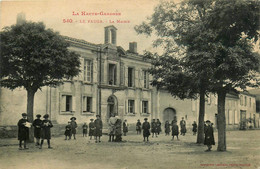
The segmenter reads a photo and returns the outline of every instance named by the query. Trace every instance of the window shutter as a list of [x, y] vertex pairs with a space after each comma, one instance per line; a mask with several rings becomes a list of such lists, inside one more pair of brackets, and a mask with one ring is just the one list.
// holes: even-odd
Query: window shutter
[[75, 111], [76, 111], [76, 97], [74, 96], [72, 96], [72, 109], [70, 110]]
[[125, 86], [128, 86], [128, 67], [125, 67]]
[[61, 95], [60, 102], [61, 103], [60, 106], [60, 110], [62, 111], [66, 111], [66, 96], [65, 95]]
[[128, 100], [126, 100], [125, 103], [125, 114], [129, 113], [128, 112]]
[[84, 58], [80, 58], [81, 68], [80, 66], [81, 71], [79, 77], [80, 75], [79, 79], [83, 81], [86, 80], [84, 78], [86, 77], [84, 77], [86, 73], [84, 70], [85, 60]]

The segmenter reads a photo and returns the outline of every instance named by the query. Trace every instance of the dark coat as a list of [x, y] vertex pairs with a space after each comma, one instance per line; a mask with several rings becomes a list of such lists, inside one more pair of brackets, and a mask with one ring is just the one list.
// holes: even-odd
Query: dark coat
[[38, 119], [36, 119], [33, 121], [34, 131], [34, 137], [36, 138], [40, 138], [41, 136], [41, 130], [42, 120]]
[[179, 135], [179, 128], [177, 124], [173, 124], [172, 127], [172, 136]]
[[158, 121], [156, 123], [156, 132], [160, 133], [162, 131], [161, 128], [161, 123], [162, 122]]
[[165, 123], [165, 133], [169, 133], [170, 131], [170, 124], [169, 123]]
[[149, 137], [150, 133], [150, 123], [148, 122], [144, 122], [142, 126], [143, 132], [143, 136], [145, 137]]
[[122, 123], [121, 119], [117, 119], [117, 120], [115, 124], [115, 135], [118, 136], [122, 135]]
[[141, 122], [137, 122], [136, 125], [136, 131], [141, 131], [142, 127], [142, 126]]
[[42, 126], [41, 134], [41, 138], [44, 139], [51, 139], [51, 129], [53, 126], [52, 122], [49, 120], [42, 120], [42, 123], [41, 128]]
[[64, 135], [67, 136], [71, 136], [71, 125], [70, 124], [65, 127], [65, 131]]
[[180, 121], [181, 133], [186, 133], [186, 121], [185, 120], [182, 120]]
[[157, 123], [156, 122], [152, 122], [151, 124], [152, 128], [151, 131], [152, 133], [156, 133], [157, 131]]
[[87, 124], [82, 126], [83, 130], [83, 133], [86, 134], [87, 134], [87, 130], [88, 128]]
[[94, 122], [90, 122], [89, 125], [89, 136], [94, 136], [95, 129], [95, 125]]
[[211, 126], [207, 126], [205, 132], [205, 136], [204, 145], [215, 145], [215, 143], [213, 131], [213, 127]]
[[103, 126], [102, 121], [101, 119], [96, 119], [94, 122], [95, 130], [95, 134], [93, 135], [98, 136], [102, 136], [102, 130]]
[[123, 124], [123, 131], [124, 133], [128, 132], [128, 127], [126, 123], [124, 121]]
[[192, 131], [195, 132], [197, 132], [197, 124], [195, 123], [192, 124], [193, 128]]
[[29, 128], [24, 125], [24, 123], [29, 122], [27, 119], [21, 119], [19, 120], [17, 126], [18, 124], [18, 140], [29, 140]]
[[71, 130], [72, 134], [76, 134], [76, 128], [78, 127], [76, 121], [71, 121]]

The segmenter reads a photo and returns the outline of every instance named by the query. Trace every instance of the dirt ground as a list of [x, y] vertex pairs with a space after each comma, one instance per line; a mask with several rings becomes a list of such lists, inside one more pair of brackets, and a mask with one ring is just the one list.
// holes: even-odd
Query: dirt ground
[[[196, 137], [189, 133], [185, 136], [180, 136], [180, 140], [171, 141], [171, 136], [166, 136], [162, 134], [157, 138], [150, 137], [150, 142], [145, 144], [142, 140], [142, 136], [131, 133], [127, 136], [123, 137], [124, 142], [120, 143], [108, 142], [108, 136], [102, 136], [102, 143], [96, 143], [88, 137], [83, 138], [81, 135], [77, 134], [77, 140], [64, 140], [64, 137], [54, 137], [51, 139], [52, 149], [47, 149], [47, 143], [45, 142], [42, 149], [38, 149], [31, 143], [28, 150], [18, 150], [18, 141], [15, 139], [0, 139], [0, 168], [3, 169], [29, 168], [46, 169], [101, 169], [175, 169], [220, 168], [260, 169], [260, 130], [252, 130], [250, 131], [231, 131], [227, 132], [227, 152], [216, 152], [217, 145], [214, 146], [212, 152], [205, 152], [206, 146], [195, 145]], [[217, 132], [215, 132], [215, 140], [217, 144]]]

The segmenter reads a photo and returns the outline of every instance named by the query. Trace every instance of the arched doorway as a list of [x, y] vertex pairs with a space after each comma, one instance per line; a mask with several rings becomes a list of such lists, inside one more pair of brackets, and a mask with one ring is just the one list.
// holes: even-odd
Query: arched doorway
[[164, 122], [169, 121], [170, 124], [174, 119], [177, 123], [177, 121], [176, 110], [172, 108], [166, 108], [163, 112], [163, 123], [166, 123]]
[[112, 113], [116, 115], [118, 115], [118, 104], [116, 96], [112, 95], [108, 97], [107, 102], [107, 120], [110, 118]]

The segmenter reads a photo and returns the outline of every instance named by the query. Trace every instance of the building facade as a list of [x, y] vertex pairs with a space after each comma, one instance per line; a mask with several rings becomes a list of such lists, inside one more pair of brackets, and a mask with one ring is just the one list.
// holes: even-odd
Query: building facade
[[[78, 76], [64, 82], [64, 84], [55, 88], [45, 87], [37, 92], [35, 96], [34, 110], [34, 114], [49, 114], [52, 121], [58, 125], [64, 125], [72, 116], [76, 117], [78, 123], [88, 122], [98, 114], [100, 114], [105, 127], [110, 116], [113, 112], [122, 119], [127, 119], [129, 124], [134, 127], [137, 120], [143, 121], [144, 118], [153, 119], [160, 119], [163, 123], [168, 120], [171, 121], [175, 118], [179, 121], [183, 116], [187, 122], [187, 127], [190, 128], [193, 121], [198, 121], [199, 104], [199, 100], [180, 100], [171, 96], [167, 91], [159, 90], [151, 86], [149, 82], [152, 78], [147, 71], [151, 66], [150, 62], [137, 53], [137, 42], [129, 42], [129, 50], [125, 50], [120, 46], [117, 45], [117, 28], [112, 25], [104, 28], [104, 44], [95, 44], [69, 37], [64, 37], [70, 44], [70, 50], [80, 54], [81, 68], [81, 72]], [[0, 125], [7, 130], [5, 126], [16, 126], [17, 122], [21, 117], [21, 113], [26, 112], [26, 91], [22, 88], [11, 91], [5, 88], [0, 88]], [[243, 103], [248, 103], [241, 106], [239, 100], [240, 96], [230, 96], [226, 97], [226, 108], [227, 126], [233, 126], [229, 128], [239, 128], [240, 120], [245, 118], [240, 116], [246, 112], [246, 118], [255, 115], [255, 97], [250, 95], [242, 98], [246, 98]], [[216, 122], [217, 106], [216, 97], [211, 94], [206, 99], [206, 114], [204, 118]]]

